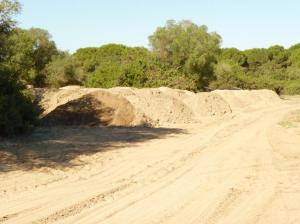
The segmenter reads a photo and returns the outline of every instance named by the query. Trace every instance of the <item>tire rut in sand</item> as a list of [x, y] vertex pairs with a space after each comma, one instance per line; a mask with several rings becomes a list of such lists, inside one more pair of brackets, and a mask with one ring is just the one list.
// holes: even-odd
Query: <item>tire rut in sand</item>
[[113, 195], [117, 192], [125, 189], [130, 187], [130, 186], [135, 183], [129, 183], [122, 185], [110, 190], [110, 191], [103, 193], [97, 195], [85, 200], [78, 203], [72, 205], [56, 212], [48, 216], [32, 222], [32, 224], [43, 224], [52, 223], [61, 220], [79, 213], [80, 212], [85, 209], [89, 208], [102, 201], [105, 201], [105, 198]]
[[[78, 214], [83, 211], [87, 209], [91, 208], [99, 203], [109, 201], [109, 198], [115, 200], [121, 199], [123, 197], [135, 192], [134, 189], [130, 191], [131, 187], [138, 186], [145, 186], [153, 184], [163, 179], [167, 176], [183, 166], [187, 161], [189, 161], [199, 154], [204, 148], [200, 147], [195, 149], [188, 153], [182, 156], [177, 160], [170, 163], [164, 164], [164, 166], [154, 170], [154, 171], [140, 179], [141, 173], [137, 173], [140, 175], [131, 176], [129, 180], [125, 180], [117, 187], [107, 192], [102, 193], [85, 200], [81, 201], [77, 203], [55, 212], [46, 217], [40, 219], [33, 222], [33, 224], [43, 224], [56, 222]], [[129, 202], [124, 206], [107, 214], [105, 218], [111, 217], [121, 211], [135, 204], [144, 199], [149, 197], [157, 191], [161, 189], [166, 187], [176, 180], [167, 181], [163, 186], [159, 188], [149, 192], [141, 198], [137, 198]], [[120, 194], [116, 196], [119, 192]], [[128, 192], [125, 190], [129, 190]], [[125, 191], [124, 193], [121, 192]]]

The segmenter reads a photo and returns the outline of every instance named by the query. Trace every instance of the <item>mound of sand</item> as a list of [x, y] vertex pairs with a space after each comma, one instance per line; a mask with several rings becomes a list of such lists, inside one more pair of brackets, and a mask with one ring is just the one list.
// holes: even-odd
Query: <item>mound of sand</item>
[[232, 112], [232, 111], [229, 104], [222, 97], [217, 94], [213, 93], [197, 93], [194, 99], [189, 102], [189, 104], [193, 109], [195, 114], [202, 117], [213, 116], [221, 116]]
[[198, 93], [196, 94], [190, 91], [173, 89], [165, 87], [160, 87], [162, 88], [159, 88], [163, 93], [176, 98], [180, 100], [190, 108], [193, 112], [195, 119], [201, 119], [202, 117], [219, 116], [232, 112], [230, 107], [229, 105], [222, 97], [215, 93], [208, 92]]
[[173, 89], [164, 87], [158, 88], [149, 88], [141, 89], [126, 87], [117, 87], [109, 89], [84, 88], [77, 86], [70, 86], [55, 90], [44, 90], [42, 97], [41, 104], [45, 110], [44, 115], [44, 124], [51, 125], [76, 125], [135, 126], [139, 125], [156, 126], [162, 126], [172, 124], [180, 124], [185, 123], [200, 122], [209, 118], [220, 117], [229, 114], [233, 111], [238, 111], [250, 107], [261, 107], [275, 103], [280, 101], [279, 97], [273, 92], [269, 90], [257, 90], [253, 91], [243, 90], [218, 90], [208, 93], [195, 93], [183, 90]]
[[192, 121], [195, 119], [192, 110], [177, 97], [172, 95], [164, 94], [164, 92], [159, 89], [119, 89], [121, 88], [112, 90], [114, 92], [118, 91], [121, 96], [125, 98], [139, 111], [154, 122], [153, 125], [163, 125], [169, 123], [175, 124], [176, 123], [187, 123]]
[[52, 89], [46, 89], [42, 94], [40, 103], [44, 110], [44, 115], [48, 114], [57, 107], [61, 105], [63, 105], [73, 100], [75, 100], [85, 95], [96, 91], [96, 89], [92, 89], [84, 88], [73, 90], [75, 89], [73, 89], [62, 88], [58, 90]]
[[[85, 94], [77, 91], [72, 94], [68, 93], [69, 101], [65, 103], [61, 103], [57, 104], [56, 108], [44, 116], [43, 121], [44, 125], [86, 125], [93, 126], [97, 125], [104, 126], [122, 126], [141, 125], [145, 124], [146, 126], [147, 120], [143, 116], [137, 117], [138, 113], [135, 112], [135, 108], [124, 98], [104, 90], [98, 90], [96, 91], [90, 91], [90, 93]], [[57, 94], [60, 98], [63, 95]]]
[[280, 99], [278, 95], [274, 92], [270, 90], [216, 90], [211, 93], [215, 93], [217, 94], [225, 100], [230, 106], [233, 111], [238, 111], [247, 108], [256, 108], [265, 107], [265, 106], [274, 104], [280, 102]]

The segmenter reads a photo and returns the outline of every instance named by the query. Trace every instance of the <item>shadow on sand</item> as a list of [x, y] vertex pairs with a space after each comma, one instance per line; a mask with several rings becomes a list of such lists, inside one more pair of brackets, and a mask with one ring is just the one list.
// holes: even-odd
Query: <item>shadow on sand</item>
[[8, 172], [18, 170], [31, 170], [46, 167], [59, 169], [69, 167], [76, 166], [72, 161], [77, 157], [81, 155], [91, 155], [95, 153], [120, 149], [125, 146], [129, 146], [138, 143], [153, 139], [161, 139], [174, 134], [184, 134], [185, 130], [173, 128], [159, 128], [137, 127], [50, 127], [45, 128], [38, 128], [29, 136], [25, 136], [0, 142], [0, 172]]

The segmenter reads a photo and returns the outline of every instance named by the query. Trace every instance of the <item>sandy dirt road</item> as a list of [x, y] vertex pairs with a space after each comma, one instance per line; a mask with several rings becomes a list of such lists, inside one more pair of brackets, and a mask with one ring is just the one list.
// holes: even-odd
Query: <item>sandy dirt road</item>
[[[118, 223], [180, 223], [211, 224], [215, 223], [232, 224], [250, 223], [295, 224], [300, 223], [300, 128], [288, 128], [278, 124], [290, 113], [300, 108], [300, 102], [291, 102], [235, 114], [218, 121], [202, 124], [182, 126], [167, 133], [157, 132], [150, 133], [152, 137], [142, 141], [129, 141], [131, 133], [122, 133], [128, 137], [125, 141], [111, 144], [105, 152], [94, 150], [94, 153], [77, 157], [68, 164], [60, 167], [16, 169], [2, 171], [0, 175], [0, 223], [10, 224], [79, 223], [104, 223], [109, 224]], [[76, 130], [71, 130], [74, 145], [76, 145]], [[57, 144], [70, 139], [66, 137], [55, 143]], [[77, 166], [78, 160], [85, 164]], [[141, 135], [148, 136], [144, 131]]]

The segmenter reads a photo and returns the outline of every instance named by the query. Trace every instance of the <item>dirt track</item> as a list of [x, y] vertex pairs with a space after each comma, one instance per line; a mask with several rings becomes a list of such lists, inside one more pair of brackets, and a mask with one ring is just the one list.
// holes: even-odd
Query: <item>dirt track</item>
[[[60, 150], [66, 150], [66, 146], [89, 147], [90, 153], [66, 152], [62, 162], [56, 158], [46, 162], [43, 156], [33, 161], [24, 161], [24, 166], [7, 165], [0, 173], [0, 223], [36, 224], [47, 223], [131, 223], [182, 223], [209, 224], [218, 223], [231, 224], [252, 223], [275, 224], [300, 223], [300, 127], [289, 128], [279, 124], [292, 112], [300, 108], [300, 101], [279, 103], [267, 108], [253, 109], [246, 112], [235, 113], [209, 123], [189, 124], [167, 129], [132, 129], [128, 130], [105, 128], [97, 130], [97, 135], [92, 130], [82, 130], [71, 128], [63, 130], [51, 130], [53, 139], [44, 145], [42, 141], [27, 144], [37, 144], [31, 147], [56, 147]], [[107, 130], [110, 132], [105, 139], [99, 139]], [[85, 135], [89, 140], [84, 142], [81, 135]], [[115, 138], [122, 139], [116, 142], [111, 140]], [[52, 132], [60, 134], [58, 139]], [[5, 148], [14, 147], [6, 143]]]

